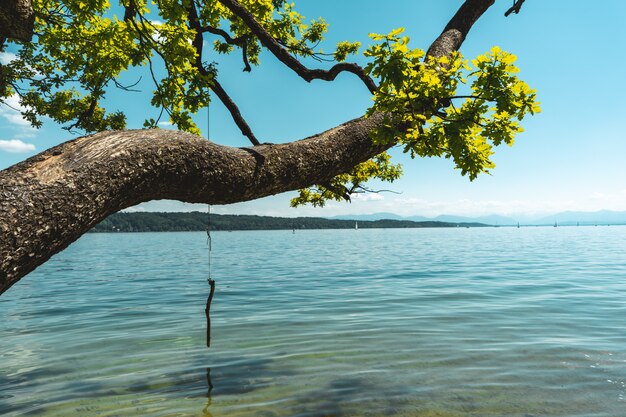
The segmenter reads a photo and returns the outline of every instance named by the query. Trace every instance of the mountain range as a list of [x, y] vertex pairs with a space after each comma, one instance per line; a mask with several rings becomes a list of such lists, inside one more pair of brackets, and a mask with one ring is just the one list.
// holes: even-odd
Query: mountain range
[[522, 225], [551, 225], [555, 223], [562, 225], [596, 225], [605, 224], [617, 225], [626, 224], [626, 211], [616, 211], [602, 210], [593, 212], [575, 211], [568, 211], [556, 213], [552, 215], [532, 218], [525, 217], [518, 219], [509, 216], [495, 215], [491, 215], [474, 217], [451, 215], [440, 215], [435, 217], [415, 216], [402, 216], [392, 213], [385, 213], [385, 212], [362, 215], [344, 215], [331, 217], [331, 219], [372, 221], [385, 219], [398, 220], [407, 220], [420, 222], [427, 221], [436, 221], [454, 223], [479, 223], [497, 226], [506, 226], [517, 225], [518, 221]]

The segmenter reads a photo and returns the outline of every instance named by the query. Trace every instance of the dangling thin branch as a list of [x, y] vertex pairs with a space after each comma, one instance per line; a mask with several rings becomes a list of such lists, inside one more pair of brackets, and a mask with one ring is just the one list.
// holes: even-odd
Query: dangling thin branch
[[215, 282], [213, 279], [209, 279], [208, 282], [210, 289], [209, 295], [207, 299], [205, 310], [205, 314], [207, 322], [206, 337], [206, 341], [207, 347], [211, 347], [211, 326], [210, 309], [212, 300], [214, 295], [215, 287]]
[[196, 33], [192, 44], [196, 50], [196, 61], [194, 64], [198, 71], [205, 76], [212, 76], [211, 89], [217, 96], [229, 111], [234, 121], [241, 131], [243, 135], [247, 137], [254, 146], [260, 145], [260, 143], [243, 117], [238, 107], [222, 87], [220, 83], [217, 81], [216, 74], [210, 74], [202, 63], [203, 33], [203, 29], [200, 24], [195, 4], [192, 1], [187, 8], [188, 17], [190, 28], [194, 29]]
[[514, 2], [513, 6], [506, 11], [504, 15], [506, 17], [507, 17], [512, 13], [518, 14], [519, 13], [522, 6], [525, 1], [526, 0], [514, 0]]
[[247, 123], [241, 114], [238, 107], [218, 82], [216, 78], [213, 79], [211, 88], [229, 111], [233, 119], [241, 131], [243, 135], [247, 137], [254, 146], [257, 146], [261, 144], [255, 136]]

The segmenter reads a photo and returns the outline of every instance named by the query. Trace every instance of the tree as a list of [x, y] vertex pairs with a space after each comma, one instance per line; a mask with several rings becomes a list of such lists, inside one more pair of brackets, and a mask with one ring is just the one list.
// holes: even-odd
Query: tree
[[[11, 42], [19, 45], [16, 59], [0, 67], [0, 100], [18, 96], [26, 119], [38, 127], [44, 115], [74, 130], [95, 133], [64, 143], [0, 172], [0, 293], [114, 212], [154, 198], [218, 204], [238, 202], [300, 188], [292, 204], [322, 204], [329, 199], [349, 199], [352, 193], [367, 191], [366, 180], [377, 178], [393, 182], [401, 173], [400, 167], [392, 164], [385, 150], [398, 145], [413, 156], [441, 156], [452, 159], [461, 172], [472, 179], [494, 166], [490, 159], [493, 145], [511, 144], [525, 114], [540, 111], [533, 91], [515, 75], [514, 56], [497, 48], [468, 62], [458, 51], [471, 27], [496, 0], [466, 0], [427, 51], [409, 48], [400, 28], [385, 35], [371, 34], [374, 43], [364, 52], [371, 62], [364, 68], [346, 60], [361, 47], [355, 42], [340, 42], [332, 54], [323, 54], [316, 49], [327, 28], [323, 19], [305, 25], [293, 6], [282, 0], [159, 0], [150, 5], [144, 0], [121, 0], [112, 8], [107, 0], [32, 0], [0, 3], [0, 21], [13, 21], [0, 36], [0, 52]], [[217, 68], [203, 58], [205, 36], [214, 35], [213, 53], [241, 53], [245, 72], [259, 63], [259, 54], [263, 47], [307, 82], [317, 79], [331, 81], [342, 72], [354, 73], [374, 96], [374, 104], [366, 115], [306, 139], [278, 145], [260, 142], [220, 83]], [[133, 89], [118, 82], [121, 71], [140, 66], [148, 67], [155, 87], [152, 102], [180, 131], [174, 132], [155, 129], [159, 119], [147, 119], [143, 130], [126, 130], [125, 114], [101, 107], [109, 88]], [[243, 148], [225, 147], [200, 138], [190, 115], [208, 105], [211, 91], [223, 103], [252, 146]], [[326, 70], [306, 68], [297, 58], [333, 61], [333, 66]], [[523, 1], [518, 0], [507, 13], [518, 12]], [[154, 69], [159, 61], [166, 75], [158, 76]], [[147, 17], [158, 12], [160, 23]], [[462, 95], [456, 89], [466, 83]]]

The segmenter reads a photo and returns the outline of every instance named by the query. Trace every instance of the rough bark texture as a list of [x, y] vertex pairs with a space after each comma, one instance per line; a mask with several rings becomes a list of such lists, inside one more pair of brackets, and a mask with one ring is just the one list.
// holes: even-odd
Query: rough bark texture
[[165, 130], [110, 131], [84, 137], [64, 143], [0, 172], [0, 293], [75, 240], [109, 215], [122, 209], [151, 199], [174, 199], [187, 202], [223, 204], [249, 200], [326, 181], [381, 152], [385, 147], [373, 145], [369, 137], [370, 130], [382, 121], [382, 115], [378, 114], [367, 118], [359, 118], [307, 139], [280, 145], [263, 145], [251, 148], [235, 148], [218, 145], [188, 133]]
[[31, 0], [0, 0], [0, 38], [10, 38], [22, 41], [29, 41], [32, 39], [34, 24], [34, 20], [35, 16], [31, 4]]
[[465, 39], [469, 31], [473, 25], [486, 10], [495, 3], [495, 0], [466, 0], [446, 26], [441, 34], [432, 44], [428, 50], [426, 55], [431, 55], [436, 57], [440, 57], [448, 54], [452, 51], [458, 50]]
[[[189, 202], [223, 204], [249, 200], [324, 182], [381, 152], [390, 146], [373, 145], [369, 132], [383, 121], [383, 115], [376, 114], [366, 119], [359, 118], [309, 138], [281, 145], [263, 145], [250, 148], [236, 148], [221, 146], [187, 133], [164, 130], [147, 130], [103, 132], [64, 143], [0, 172], [0, 295], [20, 279], [60, 251], [109, 215], [122, 209], [151, 199], [173, 199]], [[428, 51], [433, 55], [443, 55], [458, 49], [473, 23], [493, 4], [494, 0], [467, 0]]]

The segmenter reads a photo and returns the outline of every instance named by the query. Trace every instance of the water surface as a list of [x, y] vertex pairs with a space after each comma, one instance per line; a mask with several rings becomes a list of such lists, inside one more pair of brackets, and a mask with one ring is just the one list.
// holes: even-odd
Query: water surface
[[218, 232], [213, 235], [213, 273], [218, 285], [212, 308], [213, 347], [205, 349], [204, 305], [208, 289], [206, 235], [197, 233], [88, 234], [0, 296], [0, 416], [384, 416], [556, 416], [615, 417], [626, 416], [626, 227], [564, 227], [558, 228], [421, 229], [242, 232]]

